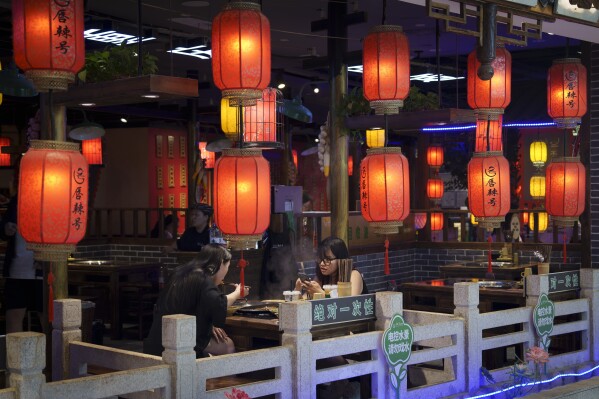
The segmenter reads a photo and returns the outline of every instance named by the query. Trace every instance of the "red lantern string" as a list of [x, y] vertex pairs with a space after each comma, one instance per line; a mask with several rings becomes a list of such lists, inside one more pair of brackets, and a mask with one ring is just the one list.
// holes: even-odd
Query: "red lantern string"
[[566, 232], [564, 227], [563, 238], [563, 263], [566, 264], [567, 258], [567, 247], [566, 243], [567, 237]]
[[241, 288], [240, 292], [240, 296], [242, 299], [245, 295], [245, 280], [244, 271], [245, 267], [249, 265], [249, 262], [243, 258], [243, 250], [241, 250], [241, 257], [239, 261], [238, 262], [238, 266], [240, 269], [240, 284]]
[[384, 273], [385, 275], [389, 275], [390, 274], [389, 257], [389, 241], [386, 235], [385, 243], [384, 244], [385, 248], [384, 267]]
[[54, 276], [51, 270], [50, 270], [47, 277], [48, 291], [48, 319], [51, 324], [53, 322], [54, 312], [53, 306], [54, 294], [53, 290]]
[[488, 238], [487, 239], [488, 244], [489, 242], [488, 249], [488, 268], [487, 273], [491, 274], [493, 272], [492, 269], [492, 237], [490, 234]]

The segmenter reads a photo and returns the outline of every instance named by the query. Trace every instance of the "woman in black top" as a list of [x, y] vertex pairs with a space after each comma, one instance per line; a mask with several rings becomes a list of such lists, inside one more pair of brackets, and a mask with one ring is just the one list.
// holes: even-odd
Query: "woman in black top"
[[231, 259], [231, 253], [219, 245], [210, 244], [203, 246], [198, 256], [187, 264], [178, 267], [165, 288], [161, 292], [155, 307], [153, 322], [148, 336], [144, 342], [144, 353], [160, 356], [163, 350], [162, 343], [162, 319], [163, 315], [184, 314], [196, 316], [196, 343], [195, 350], [198, 357], [231, 353], [235, 352], [233, 343], [227, 336], [223, 329], [225, 322], [227, 307], [240, 297], [241, 288], [238, 284], [234, 292], [226, 296], [220, 292], [217, 286], [227, 274]]

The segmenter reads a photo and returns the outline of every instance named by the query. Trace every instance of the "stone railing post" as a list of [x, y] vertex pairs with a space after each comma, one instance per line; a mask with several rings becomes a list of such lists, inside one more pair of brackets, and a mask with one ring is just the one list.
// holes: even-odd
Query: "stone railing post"
[[[481, 381], [482, 353], [481, 349], [482, 338], [479, 315], [479, 288], [478, 283], [456, 283], [454, 286], [454, 305], [455, 303], [454, 315], [464, 319], [465, 327], [465, 341], [466, 357], [465, 361], [466, 369], [466, 380], [468, 392], [473, 393], [477, 391], [481, 385]], [[456, 370], [456, 374], [462, 371]]]
[[549, 277], [546, 273], [542, 275], [531, 275], [526, 277], [526, 306], [531, 307], [531, 320], [527, 330], [525, 325], [525, 331], [530, 331], [531, 341], [528, 345], [528, 348], [524, 348], [525, 351], [534, 346], [539, 346], [537, 334], [532, 322], [533, 318], [534, 307], [537, 305], [539, 298], [542, 293], [549, 294]]
[[[383, 331], [389, 327], [392, 317], [397, 314], [403, 315], [403, 294], [398, 292], [377, 292], [375, 310], [377, 319], [375, 323], [375, 327], [377, 331]], [[387, 361], [381, 345], [376, 352], [376, 358], [381, 364], [381, 368], [382, 372], [377, 373], [372, 384], [372, 397], [377, 397], [381, 398], [386, 397], [391, 398], [395, 397], [395, 393], [390, 381]], [[407, 393], [407, 379], [404, 379], [401, 385], [400, 397], [406, 397]]]
[[283, 330], [282, 341], [283, 346], [291, 346], [292, 354], [292, 398], [299, 399], [316, 398], [316, 387], [312, 382], [312, 373], [315, 372], [315, 362], [312, 361], [312, 335], [310, 332], [312, 325], [312, 304], [308, 301], [295, 301], [281, 304], [281, 310], [279, 316], [279, 328]]
[[81, 323], [81, 301], [77, 299], [62, 299], [54, 301], [54, 319], [52, 323], [52, 380], [57, 381], [68, 377], [69, 373], [70, 356], [69, 343], [73, 341], [81, 341], [82, 334], [80, 329]]
[[7, 352], [7, 365], [9, 372], [9, 386], [15, 388], [17, 392], [17, 398], [28, 399], [42, 399], [43, 384], [45, 383], [45, 377], [42, 372], [45, 366], [46, 338], [44, 334], [33, 332], [9, 333], [6, 340]]
[[590, 312], [589, 317], [589, 342], [591, 358], [593, 362], [599, 362], [599, 270], [588, 268], [580, 268], [581, 297], [589, 299]]
[[162, 321], [162, 344], [165, 349], [162, 354], [163, 361], [171, 366], [171, 399], [195, 399], [198, 395], [198, 374], [196, 368], [196, 354], [194, 348], [196, 344], [196, 321], [194, 316], [177, 314], [179, 315], [173, 315], [163, 316]]

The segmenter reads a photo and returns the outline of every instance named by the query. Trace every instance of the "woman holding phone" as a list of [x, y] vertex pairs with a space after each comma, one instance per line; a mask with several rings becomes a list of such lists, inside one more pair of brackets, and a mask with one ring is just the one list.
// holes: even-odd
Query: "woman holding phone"
[[[349, 259], [349, 252], [346, 245], [343, 240], [334, 236], [330, 236], [322, 241], [318, 247], [318, 258], [315, 276], [313, 280], [298, 278], [295, 288], [298, 291], [303, 289], [311, 298], [314, 293], [324, 293], [323, 285], [337, 285], [339, 278], [339, 259]], [[351, 295], [356, 295], [367, 294], [368, 290], [364, 282], [362, 274], [358, 270], [354, 268], [351, 274]]]

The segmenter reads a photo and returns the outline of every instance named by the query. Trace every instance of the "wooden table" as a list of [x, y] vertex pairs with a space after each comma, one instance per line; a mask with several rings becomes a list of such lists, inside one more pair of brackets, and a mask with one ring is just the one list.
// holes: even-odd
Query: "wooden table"
[[106, 300], [108, 305], [109, 313], [108, 318], [111, 325], [111, 339], [120, 339], [122, 335], [122, 324], [120, 304], [120, 294], [122, 286], [128, 283], [138, 283], [143, 282], [155, 287], [157, 293], [158, 288], [158, 278], [160, 271], [160, 264], [154, 263], [144, 263], [134, 264], [111, 262], [103, 264], [98, 264], [91, 261], [88, 263], [80, 262], [68, 263], [68, 280], [70, 289], [75, 292], [72, 294], [78, 294], [80, 287], [89, 286], [106, 288], [107, 294], [107, 298], [100, 298], [97, 300]]
[[[485, 278], [487, 271], [487, 265], [483, 262], [468, 262], [464, 263], [458, 263], [440, 266], [440, 278], [458, 278], [462, 277], [475, 278]], [[531, 268], [533, 274], [537, 274], [537, 263], [532, 264], [526, 264], [511, 266], [494, 267], [493, 272], [497, 280], [521, 280], [522, 274], [527, 267]]]

